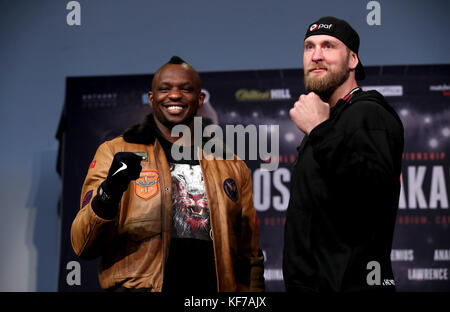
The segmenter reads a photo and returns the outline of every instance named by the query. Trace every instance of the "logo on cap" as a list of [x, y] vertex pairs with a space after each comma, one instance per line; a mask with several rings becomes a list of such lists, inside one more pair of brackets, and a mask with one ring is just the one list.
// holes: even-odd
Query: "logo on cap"
[[331, 30], [333, 26], [333, 24], [320, 24], [318, 27], [318, 29], [324, 28], [328, 30]]
[[309, 31], [313, 31], [317, 29], [318, 25], [316, 24], [314, 24], [310, 26]]
[[318, 24], [317, 23], [310, 26], [309, 31], [311, 31], [311, 32], [316, 30], [325, 29], [329, 31], [331, 31], [333, 27], [333, 24], [322, 24], [324, 23]]

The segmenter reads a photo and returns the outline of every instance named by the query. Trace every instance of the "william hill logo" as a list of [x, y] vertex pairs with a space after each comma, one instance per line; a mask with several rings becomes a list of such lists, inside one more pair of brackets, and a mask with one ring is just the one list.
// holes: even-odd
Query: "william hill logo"
[[288, 89], [271, 89], [263, 91], [252, 89], [251, 90], [245, 89], [238, 89], [235, 94], [235, 98], [239, 101], [247, 101], [270, 100], [278, 100], [291, 99], [290, 90]]

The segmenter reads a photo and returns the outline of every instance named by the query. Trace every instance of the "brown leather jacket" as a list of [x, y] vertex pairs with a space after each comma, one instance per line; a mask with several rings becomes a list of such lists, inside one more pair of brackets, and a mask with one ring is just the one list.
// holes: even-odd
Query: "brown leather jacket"
[[[163, 150], [154, 133], [150, 114], [142, 124], [132, 127], [122, 136], [101, 144], [88, 171], [82, 190], [80, 205], [81, 208], [72, 224], [71, 233], [71, 241], [75, 253], [86, 260], [102, 256], [99, 268], [99, 283], [104, 290], [116, 287], [137, 288], [147, 288], [153, 291], [161, 291], [164, 268], [168, 255], [171, 234], [172, 218], [172, 186], [170, 169]], [[252, 181], [248, 168], [242, 160], [223, 160], [205, 159], [204, 151], [198, 150], [202, 155], [200, 162], [209, 204], [217, 278], [217, 290], [225, 292], [246, 291], [264, 291], [264, 281], [263, 256], [259, 249], [259, 236], [256, 213], [252, 198]], [[131, 181], [120, 202], [118, 216], [112, 220], [101, 219], [90, 206], [99, 186], [106, 178], [114, 155], [122, 151], [147, 153], [148, 160], [141, 162], [142, 167], [141, 176], [137, 181]], [[237, 199], [232, 200], [224, 191], [224, 181], [230, 178], [237, 184]], [[91, 192], [91, 196], [85, 197]]]

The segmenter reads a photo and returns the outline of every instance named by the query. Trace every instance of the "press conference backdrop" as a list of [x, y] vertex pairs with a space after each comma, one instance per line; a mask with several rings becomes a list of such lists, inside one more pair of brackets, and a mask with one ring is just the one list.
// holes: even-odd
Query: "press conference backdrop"
[[[450, 178], [450, 87], [447, 83], [450, 75], [450, 65], [429, 65], [425, 66], [396, 66], [370, 67], [366, 69], [367, 77], [362, 86], [364, 90], [375, 89], [384, 95], [398, 113], [403, 122], [405, 130], [405, 146], [401, 179], [402, 185], [393, 248], [391, 254], [396, 284], [399, 291], [449, 291], [450, 243], [450, 218], [448, 198]], [[265, 131], [269, 133], [269, 148], [271, 136], [276, 135], [272, 128], [265, 129], [259, 125], [277, 125], [279, 129], [279, 167], [273, 171], [260, 170], [263, 159], [245, 160], [252, 172], [254, 205], [258, 213], [260, 232], [260, 243], [266, 257], [265, 264], [266, 287], [268, 291], [283, 291], [282, 270], [282, 252], [285, 217], [289, 196], [290, 170], [296, 158], [296, 148], [301, 142], [302, 134], [290, 120], [288, 111], [300, 94], [304, 92], [302, 71], [296, 70], [266, 70], [201, 73], [207, 103], [201, 113], [205, 118], [204, 123], [217, 123], [223, 128], [225, 137], [225, 125], [255, 125], [258, 132]], [[130, 125], [141, 121], [143, 117], [151, 111], [146, 95], [152, 79], [152, 75], [132, 75], [124, 76], [84, 77], [68, 78], [66, 82], [66, 103], [59, 130], [60, 147], [59, 164], [63, 180], [61, 257], [59, 275], [59, 291], [100, 291], [97, 278], [98, 260], [87, 262], [81, 260], [74, 253], [70, 244], [70, 226], [79, 208], [82, 184], [90, 163], [99, 144], [121, 134]], [[69, 264], [80, 263], [80, 280], [74, 283], [70, 276], [73, 268]], [[367, 214], [364, 219], [358, 220], [363, 224], [373, 216]]]

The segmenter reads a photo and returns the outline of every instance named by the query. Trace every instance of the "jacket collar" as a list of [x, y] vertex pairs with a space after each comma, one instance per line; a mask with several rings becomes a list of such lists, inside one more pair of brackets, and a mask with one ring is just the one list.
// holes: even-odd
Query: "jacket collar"
[[[144, 119], [141, 123], [132, 126], [125, 131], [122, 136], [125, 141], [129, 143], [142, 144], [148, 145], [153, 144], [158, 137], [158, 129], [156, 124], [152, 113], [147, 114]], [[202, 136], [202, 145], [208, 141], [208, 138]], [[202, 133], [203, 133], [205, 125], [202, 128]]]
[[155, 140], [157, 136], [157, 127], [154, 120], [152, 112], [151, 114], [146, 115], [144, 119], [141, 123], [134, 125], [127, 129], [123, 134], [123, 138], [126, 142], [130, 143], [150, 145], [148, 144], [154, 144]]

